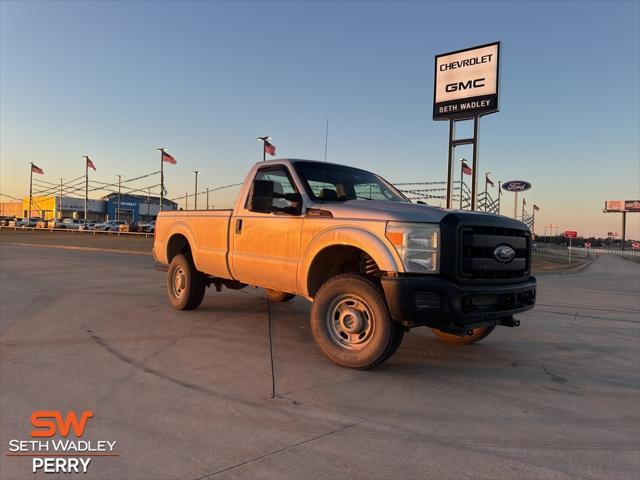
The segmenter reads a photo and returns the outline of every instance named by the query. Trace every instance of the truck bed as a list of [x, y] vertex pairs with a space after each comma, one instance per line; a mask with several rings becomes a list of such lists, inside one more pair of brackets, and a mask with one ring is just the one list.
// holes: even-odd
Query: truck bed
[[197, 246], [192, 253], [196, 268], [211, 275], [223, 278], [231, 278], [227, 261], [227, 253], [229, 249], [229, 236], [228, 231], [233, 209], [221, 209], [219, 210], [199, 210], [161, 211], [157, 218], [154, 248], [154, 255], [157, 261], [168, 265], [167, 250], [172, 248], [171, 238], [178, 235], [184, 236], [192, 246]]

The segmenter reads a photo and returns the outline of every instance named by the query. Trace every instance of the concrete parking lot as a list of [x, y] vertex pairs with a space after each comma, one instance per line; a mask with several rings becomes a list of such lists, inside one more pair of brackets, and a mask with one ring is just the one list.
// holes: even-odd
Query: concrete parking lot
[[262, 290], [209, 291], [199, 311], [178, 313], [167, 306], [163, 274], [154, 270], [150, 256], [4, 245], [0, 249], [0, 430], [2, 479], [32, 478], [30, 459], [6, 456], [10, 439], [30, 439], [32, 410], [93, 410], [85, 438], [117, 441], [115, 457], [94, 458], [86, 478], [121, 479], [288, 478], [579, 479], [628, 479], [640, 476], [640, 265], [603, 255], [582, 273], [541, 276], [537, 309], [520, 316], [521, 328], [499, 328], [480, 344], [464, 347], [441, 343], [426, 328], [411, 331], [393, 359], [373, 371], [362, 372], [336, 367], [324, 359], [314, 344], [308, 328], [309, 303], [301, 299], [272, 306], [276, 398], [271, 398], [271, 378], [266, 301]]

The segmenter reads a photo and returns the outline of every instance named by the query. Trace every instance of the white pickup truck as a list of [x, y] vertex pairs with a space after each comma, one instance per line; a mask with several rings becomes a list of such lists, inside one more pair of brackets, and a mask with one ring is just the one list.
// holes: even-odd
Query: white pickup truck
[[271, 301], [285, 301], [299, 295], [311, 301], [311, 331], [317, 345], [328, 358], [344, 367], [368, 369], [388, 359], [399, 348], [405, 330], [419, 326], [431, 327], [439, 338], [452, 343], [472, 344], [489, 335], [496, 325], [518, 326], [512, 315], [534, 308], [537, 281], [531, 275], [531, 232], [524, 223], [498, 215], [450, 210], [412, 203], [388, 182], [371, 172], [339, 165], [303, 160], [286, 159], [257, 163], [248, 174], [232, 210], [162, 211], [157, 218], [153, 258], [168, 270], [167, 287], [170, 303], [179, 310], [198, 308], [209, 285], [237, 289], [249, 285], [266, 288]]

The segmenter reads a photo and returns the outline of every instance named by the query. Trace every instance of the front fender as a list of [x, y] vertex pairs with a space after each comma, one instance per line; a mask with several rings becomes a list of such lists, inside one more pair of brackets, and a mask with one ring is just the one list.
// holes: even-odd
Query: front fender
[[303, 253], [298, 267], [297, 280], [298, 290], [305, 296], [309, 297], [308, 286], [308, 275], [314, 259], [324, 249], [336, 245], [340, 245], [356, 247], [365, 252], [375, 261], [381, 271], [399, 272], [403, 271], [402, 263], [391, 245], [374, 233], [364, 228], [352, 226], [336, 226], [323, 231], [314, 237]]

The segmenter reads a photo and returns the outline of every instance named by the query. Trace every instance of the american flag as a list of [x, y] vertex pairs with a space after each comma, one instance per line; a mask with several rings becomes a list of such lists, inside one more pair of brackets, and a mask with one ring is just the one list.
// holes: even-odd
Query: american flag
[[492, 187], [496, 186], [495, 185], [489, 177], [487, 174], [486, 179], [486, 183]]
[[86, 164], [87, 168], [92, 168], [95, 172], [96, 170], [96, 168], [94, 164], [90, 158], [88, 157], [86, 157]]
[[171, 155], [167, 153], [164, 151], [162, 151], [162, 161], [165, 162], [175, 165], [177, 162], [175, 158]]
[[32, 163], [31, 166], [31, 170], [33, 173], [37, 173], [43, 175], [44, 175], [44, 171], [39, 167]]
[[534, 203], [533, 208], [534, 211], [538, 211], [541, 209], [536, 205]]
[[472, 175], [472, 170], [463, 160], [462, 165], [462, 169], [464, 174], [468, 175]]
[[276, 154], [276, 147], [265, 139], [264, 142], [264, 151], [271, 156], [275, 156]]

